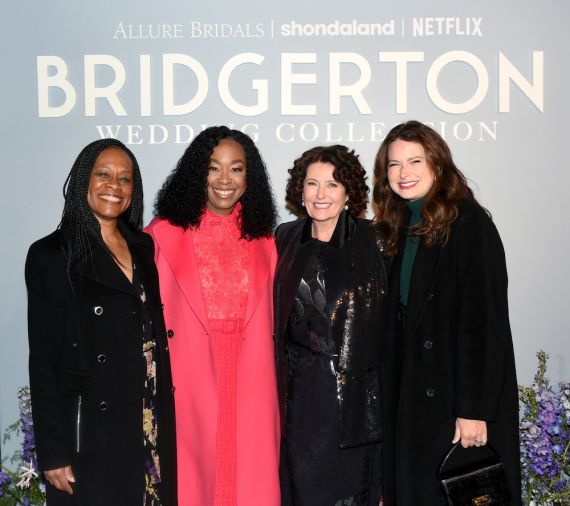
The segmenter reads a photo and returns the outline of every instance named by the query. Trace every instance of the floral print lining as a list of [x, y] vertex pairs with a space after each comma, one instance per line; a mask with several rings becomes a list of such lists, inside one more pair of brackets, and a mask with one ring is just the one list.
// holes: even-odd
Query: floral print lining
[[152, 324], [146, 308], [146, 296], [143, 285], [137, 282], [140, 287], [140, 297], [144, 307], [143, 336], [143, 353], [146, 363], [146, 372], [143, 397], [143, 427], [145, 470], [145, 489], [143, 499], [143, 506], [161, 506], [159, 491], [160, 477], [160, 464], [158, 450], [158, 425], [156, 417], [156, 407], [157, 385], [155, 352], [156, 342], [153, 335]]

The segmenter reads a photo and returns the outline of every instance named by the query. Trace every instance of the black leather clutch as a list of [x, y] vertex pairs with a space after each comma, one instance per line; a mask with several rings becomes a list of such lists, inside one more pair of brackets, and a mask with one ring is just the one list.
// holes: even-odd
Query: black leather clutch
[[469, 451], [461, 447], [460, 442], [451, 447], [444, 457], [438, 471], [437, 475], [441, 490], [444, 505], [449, 506], [507, 506], [512, 504], [511, 495], [509, 491], [503, 466], [499, 455], [491, 445], [487, 444], [489, 456], [468, 465], [446, 471], [445, 467], [453, 452], [459, 447], [459, 451]]

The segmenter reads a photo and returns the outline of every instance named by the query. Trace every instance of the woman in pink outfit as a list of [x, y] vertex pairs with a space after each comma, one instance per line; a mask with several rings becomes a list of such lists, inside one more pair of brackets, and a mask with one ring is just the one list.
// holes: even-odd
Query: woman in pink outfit
[[179, 485], [179, 505], [184, 506], [278, 506], [280, 502], [278, 471], [280, 434], [273, 348], [272, 290], [276, 253], [272, 234], [276, 213], [266, 168], [252, 140], [244, 133], [222, 126], [205, 129], [189, 146], [158, 194], [155, 207], [156, 217], [146, 230], [153, 238], [171, 357], [176, 411]]

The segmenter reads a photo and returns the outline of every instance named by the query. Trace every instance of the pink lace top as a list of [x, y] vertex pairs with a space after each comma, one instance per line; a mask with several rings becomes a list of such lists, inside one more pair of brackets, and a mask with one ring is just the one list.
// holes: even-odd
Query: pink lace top
[[206, 209], [202, 217], [200, 225], [193, 236], [193, 243], [197, 259], [199, 275], [206, 308], [209, 319], [244, 318], [248, 294], [250, 261], [247, 241], [240, 239], [240, 228], [239, 223], [241, 212], [241, 205], [238, 201], [230, 215], [226, 216], [219, 215]]

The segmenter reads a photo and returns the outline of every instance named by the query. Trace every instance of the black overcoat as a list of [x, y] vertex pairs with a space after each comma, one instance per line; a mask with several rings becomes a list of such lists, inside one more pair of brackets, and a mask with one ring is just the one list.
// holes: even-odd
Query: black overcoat
[[[456, 417], [487, 421], [488, 439], [501, 455], [515, 500], [514, 505], [520, 505], [520, 476], [518, 430], [518, 403], [514, 356], [508, 314], [506, 265], [503, 247], [496, 228], [485, 210], [471, 199], [460, 202], [458, 218], [453, 223], [447, 244], [429, 247], [419, 246], [413, 268], [408, 302], [405, 334], [401, 335], [395, 317], [389, 326], [384, 349], [385, 357], [401, 357], [385, 364], [390, 381], [386, 381], [386, 429], [384, 491], [386, 506], [436, 506], [442, 504], [435, 473], [453, 438]], [[391, 315], [397, 315], [402, 246], [394, 261], [390, 285]], [[464, 455], [478, 450], [462, 450]]]
[[[390, 262], [383, 254], [385, 242], [381, 233], [366, 220], [354, 218], [344, 211], [340, 216], [331, 241], [336, 246], [329, 250], [327, 263], [330, 267], [324, 274], [327, 287], [327, 307], [335, 308], [331, 320], [331, 334], [336, 343], [338, 362], [336, 369], [341, 433], [341, 448], [382, 441], [381, 399], [381, 386], [382, 378], [380, 346], [386, 308], [385, 299], [389, 266]], [[287, 388], [287, 359], [285, 351], [286, 331], [292, 304], [308, 259], [298, 253], [303, 231], [310, 237], [311, 219], [301, 219], [278, 226], [276, 233], [278, 256], [274, 289], [276, 357], [282, 427], [282, 435], [286, 434], [284, 423]]]
[[[28, 324], [30, 351], [29, 362], [33, 420], [40, 470], [48, 470], [71, 465], [77, 482], [72, 496], [48, 486], [48, 506], [66, 505], [95, 506], [133, 506], [142, 504], [145, 481], [144, 472], [142, 403], [146, 366], [142, 350], [143, 306], [138, 293], [103, 247], [92, 241], [92, 259], [81, 269], [70, 269], [73, 290], [68, 279], [62, 234], [59, 230], [33, 244], [28, 253], [25, 272], [28, 291]], [[158, 421], [160, 463], [162, 483], [160, 491], [165, 506], [177, 505], [176, 492], [174, 407], [169, 358], [160, 298], [157, 272], [153, 260], [153, 242], [147, 234], [133, 232], [121, 222], [120, 227], [129, 247], [139, 280], [144, 286], [156, 341]]]

